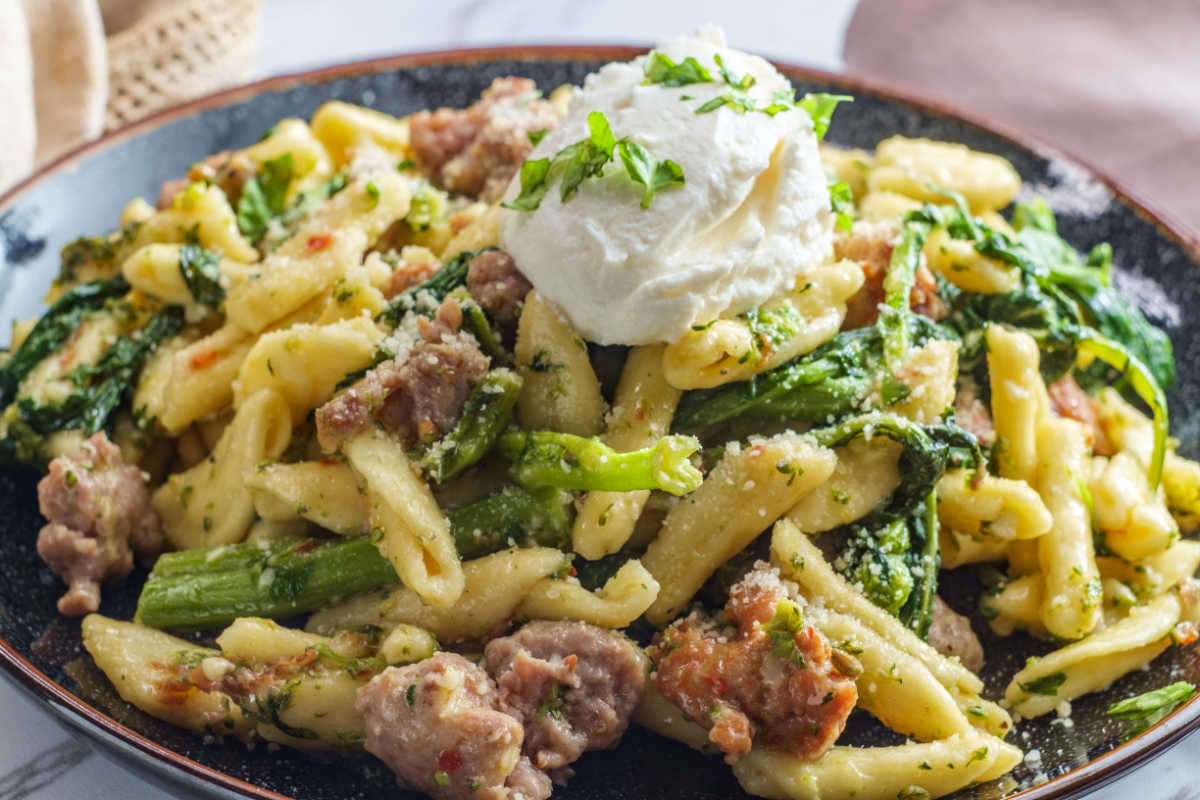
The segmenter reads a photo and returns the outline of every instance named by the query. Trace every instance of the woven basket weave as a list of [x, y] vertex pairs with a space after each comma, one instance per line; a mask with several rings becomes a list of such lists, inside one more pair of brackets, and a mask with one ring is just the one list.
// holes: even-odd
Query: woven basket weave
[[262, 13], [262, 0], [176, 0], [170, 3], [157, 3], [151, 12], [128, 28], [108, 37], [109, 91], [105, 122], [106, 129], [113, 129], [164, 107], [247, 80], [252, 73], [257, 55]]

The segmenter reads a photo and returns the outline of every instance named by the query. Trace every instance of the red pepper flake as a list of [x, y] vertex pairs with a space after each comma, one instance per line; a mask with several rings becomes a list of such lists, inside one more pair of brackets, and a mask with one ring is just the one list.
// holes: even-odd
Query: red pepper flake
[[338, 459], [327, 457], [322, 457], [318, 462], [319, 465], [324, 466], [333, 466], [337, 465], [342, 462]]
[[310, 539], [296, 546], [294, 552], [301, 554], [310, 552], [317, 547], [317, 541]]
[[319, 234], [310, 236], [306, 242], [306, 247], [309, 251], [318, 252], [327, 248], [332, 241], [333, 236], [329, 233]]
[[756, 444], [751, 447], [749, 452], [750, 452], [751, 457], [755, 457], [759, 456], [763, 453], [765, 448], [763, 444], [759, 443], [761, 444]]
[[712, 687], [716, 694], [723, 695], [728, 691], [728, 685], [722, 676], [713, 676], [705, 676], [704, 680]]
[[455, 749], [447, 749], [440, 752], [437, 758], [437, 766], [439, 770], [449, 773], [454, 772], [461, 768], [463, 764], [463, 759], [460, 753]]
[[569, 575], [572, 577], [577, 577], [578, 575], [578, 570], [573, 566], [571, 566], [569, 571]]
[[197, 354], [191, 358], [190, 363], [191, 368], [197, 370], [202, 369], [212, 364], [220, 357], [220, 350], [210, 350], [205, 352]]
[[640, 421], [644, 420], [646, 416], [645, 409], [639, 408], [635, 414], [635, 418]]

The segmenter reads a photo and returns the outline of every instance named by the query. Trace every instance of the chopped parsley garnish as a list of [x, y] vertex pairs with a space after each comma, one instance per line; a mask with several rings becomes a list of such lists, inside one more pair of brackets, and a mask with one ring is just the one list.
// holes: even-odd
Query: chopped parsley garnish
[[365, 186], [365, 191], [371, 201], [371, 206], [372, 208], [377, 205], [381, 196], [381, 192], [377, 185], [373, 182], [368, 182]]
[[796, 104], [807, 112], [812, 120], [815, 133], [818, 139], [822, 139], [828, 130], [833, 112], [841, 102], [853, 102], [853, 97], [846, 95], [838, 95], [822, 93], [807, 94]]
[[210, 308], [216, 308], [225, 298], [225, 292], [219, 282], [220, 275], [218, 267], [220, 260], [219, 255], [196, 244], [184, 244], [179, 249], [179, 270], [189, 291], [195, 301]]
[[683, 169], [672, 160], [655, 161], [645, 148], [626, 138], [616, 139], [604, 114], [594, 109], [588, 116], [589, 137], [561, 148], [554, 156], [525, 161], [520, 170], [520, 192], [514, 200], [501, 203], [504, 207], [519, 211], [532, 211], [538, 208], [554, 177], [560, 177], [560, 197], [563, 203], [568, 202], [586, 178], [600, 177], [617, 150], [631, 180], [643, 186], [642, 207], [647, 209], [657, 191], [684, 183]]
[[718, 66], [720, 73], [726, 84], [739, 91], [745, 91], [752, 87], [756, 82], [754, 77], [748, 73], [740, 77], [735, 76], [726, 66], [720, 54], [714, 54], [714, 61]]
[[526, 134], [531, 145], [535, 146], [548, 134], [548, 129], [544, 128], [532, 131], [531, 131]]
[[1041, 677], [1028, 682], [1023, 682], [1019, 684], [1020, 689], [1029, 694], [1034, 694], [1050, 696], [1056, 696], [1058, 688], [1064, 684], [1067, 678], [1066, 674], [1062, 672], [1058, 672]]
[[448, 787], [450, 784], [450, 779], [448, 773], [442, 770], [437, 770], [434, 774], [434, 782], [440, 787]]
[[405, 158], [397, 163], [397, 170], [403, 172], [416, 168], [415, 160], [411, 158]]
[[836, 216], [835, 225], [838, 230], [848, 231], [852, 228], [853, 220], [850, 212], [853, 207], [853, 197], [849, 185], [843, 181], [831, 181], [828, 186], [830, 197], [831, 207]]
[[713, 82], [712, 74], [693, 57], [687, 57], [680, 63], [674, 62], [670, 57], [653, 50], [648, 56], [643, 67], [647, 84], [658, 84], [668, 87], [679, 87], [696, 83]]
[[1115, 720], [1123, 720], [1131, 723], [1124, 732], [1122, 737], [1125, 742], [1143, 732], [1166, 717], [1180, 705], [1191, 698], [1196, 692], [1196, 686], [1185, 681], [1180, 681], [1158, 689], [1150, 691], [1112, 704], [1107, 711], [1108, 715]]
[[415, 703], [416, 683], [409, 685], [406, 691], [406, 702], [409, 707], [413, 707]]

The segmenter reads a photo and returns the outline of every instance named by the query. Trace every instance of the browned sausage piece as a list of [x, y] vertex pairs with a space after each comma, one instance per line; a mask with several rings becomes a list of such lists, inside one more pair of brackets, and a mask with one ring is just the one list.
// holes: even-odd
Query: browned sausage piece
[[486, 667], [497, 682], [502, 708], [524, 724], [525, 736], [523, 751], [538, 769], [561, 770], [585, 752], [617, 745], [643, 692], [645, 679], [644, 661], [636, 645], [622, 635], [583, 622], [561, 621], [534, 621], [509, 636], [490, 641], [485, 650]]
[[421, 111], [412, 116], [410, 122], [410, 144], [418, 167], [435, 183], [445, 189], [491, 202], [500, 198], [532, 147], [528, 133], [555, 127], [561, 117], [555, 106], [538, 96], [535, 83], [527, 78], [497, 77], [476, 103], [465, 109], [441, 108], [433, 112]]
[[466, 285], [473, 298], [497, 321], [504, 324], [515, 322], [518, 317], [526, 295], [532, 289], [532, 285], [518, 269], [511, 255], [501, 249], [484, 250], [472, 259], [466, 278]]
[[[842, 329], [855, 329], [874, 323], [879, 313], [879, 305], [885, 298], [883, 283], [888, 270], [895, 240], [900, 231], [895, 224], [857, 222], [850, 232], [839, 232], [834, 239], [834, 258], [859, 262], [864, 274], [864, 286], [847, 302], [847, 313]], [[922, 259], [910, 297], [910, 305], [915, 312], [936, 321], [945, 317], [947, 310], [938, 292], [936, 281]]]
[[161, 552], [163, 540], [159, 522], [151, 506], [145, 476], [138, 468], [124, 463], [119, 449], [101, 431], [86, 440], [74, 453], [53, 459], [46, 474], [38, 484], [39, 507], [50, 522], [40, 530], [37, 543], [38, 553], [56, 575], [68, 584], [69, 590], [58, 600], [58, 610], [66, 616], [77, 616], [95, 611], [99, 608], [101, 582], [123, 578], [132, 568], [134, 552], [143, 560], [152, 560]]
[[709, 729], [709, 737], [725, 754], [730, 764], [749, 752], [753, 741], [787, 751], [806, 760], [816, 760], [836, 741], [858, 699], [854, 681], [843, 669], [853, 672], [853, 659], [840, 653], [836, 659], [828, 641], [812, 626], [797, 619], [782, 628], [774, 620], [789, 594], [774, 569], [760, 561], [732, 590], [724, 614], [737, 628], [696, 613], [674, 623], [653, 640], [649, 653], [656, 666], [656, 688], [694, 721]]
[[977, 673], [984, 663], [984, 654], [982, 646], [972, 628], [968, 619], [952, 610], [940, 597], [935, 596], [932, 608], [932, 617], [928, 638], [929, 644], [943, 655], [950, 657], [958, 657], [963, 665]]
[[443, 800], [511, 800], [519, 794], [528, 800], [545, 800], [551, 793], [551, 781], [521, 754], [523, 734], [520, 722], [499, 709], [499, 696], [493, 682], [481, 668], [455, 653], [441, 652], [417, 664], [389, 668], [358, 690], [355, 707], [364, 715], [365, 749], [385, 762], [403, 786], [411, 786]]

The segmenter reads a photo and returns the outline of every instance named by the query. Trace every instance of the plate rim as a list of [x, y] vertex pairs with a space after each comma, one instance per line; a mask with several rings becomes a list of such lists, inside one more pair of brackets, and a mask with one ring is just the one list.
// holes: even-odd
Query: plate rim
[[[182, 118], [249, 99], [266, 92], [413, 67], [450, 64], [466, 65], [502, 60], [567, 61], [628, 60], [651, 49], [652, 45], [626, 44], [517, 44], [493, 46], [448, 48], [380, 56], [286, 73], [223, 89], [160, 110], [78, 146], [52, 160], [0, 194], [0, 219], [37, 184], [112, 146]], [[1196, 266], [1200, 266], [1200, 236], [1175, 217], [1093, 164], [1026, 132], [961, 109], [948, 102], [876, 78], [834, 72], [771, 58], [767, 59], [791, 79], [838, 85], [852, 92], [900, 103], [971, 126], [1041, 157], [1077, 165], [1112, 192], [1115, 197], [1182, 250]], [[121, 723], [54, 681], [0, 636], [0, 667], [18, 686], [56, 712], [74, 728], [110, 747], [114, 737], [146, 766], [166, 770], [161, 777], [172, 779], [190, 778], [252, 800], [295, 800], [208, 766], [157, 743]], [[1200, 730], [1200, 692], [1159, 724], [1079, 767], [1005, 798], [1009, 800], [1067, 800], [1096, 790], [1157, 757], [1191, 733]]]

